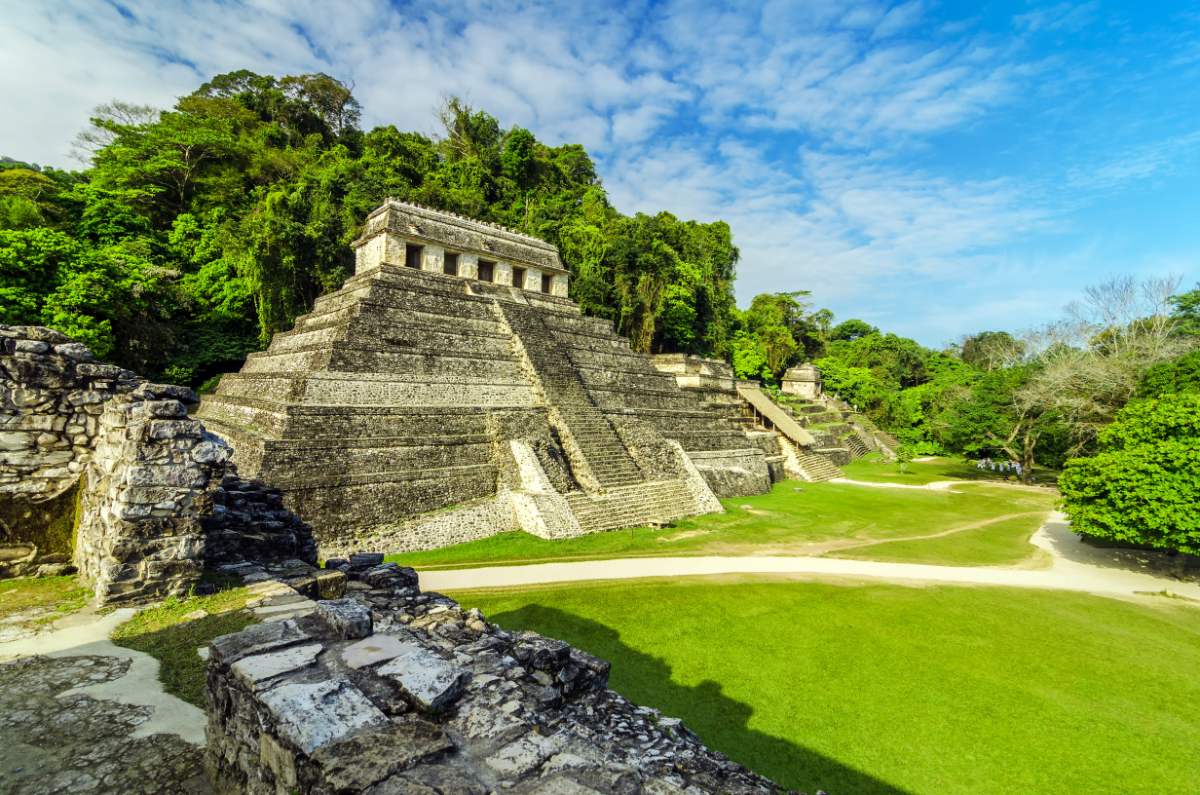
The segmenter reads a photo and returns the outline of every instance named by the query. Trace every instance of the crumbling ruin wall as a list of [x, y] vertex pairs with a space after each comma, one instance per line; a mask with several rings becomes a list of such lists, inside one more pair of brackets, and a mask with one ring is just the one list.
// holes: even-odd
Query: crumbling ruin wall
[[231, 448], [187, 414], [198, 398], [187, 387], [153, 384], [120, 367], [94, 362], [91, 352], [58, 332], [40, 327], [0, 326], [0, 576], [63, 573], [72, 561], [101, 604], [183, 593], [194, 585], [206, 563], [227, 562], [250, 556], [266, 559], [288, 557], [315, 563], [316, 549], [310, 528], [284, 509], [278, 492], [238, 478], [229, 463]]
[[219, 793], [455, 793], [473, 795], [492, 793], [652, 793], [659, 795], [782, 793], [783, 789], [709, 749], [677, 720], [635, 705], [607, 687], [609, 664], [565, 643], [530, 632], [511, 633], [488, 623], [478, 610], [465, 610], [447, 596], [420, 592], [414, 571], [382, 562], [382, 555], [356, 555], [326, 565], [347, 574], [346, 598], [308, 603], [283, 620], [264, 623], [212, 641], [207, 675], [209, 772]]
[[60, 567], [69, 560], [78, 496], [76, 486], [90, 458], [105, 404], [117, 395], [129, 392], [142, 382], [133, 373], [111, 365], [94, 362], [91, 352], [59, 332], [40, 327], [0, 326], [0, 573], [33, 573], [40, 566]]
[[222, 441], [204, 431], [202, 424], [187, 417], [187, 407], [179, 398], [195, 400], [189, 389], [145, 383], [107, 403], [99, 421], [95, 446], [83, 476], [79, 521], [73, 552], [75, 564], [101, 603], [188, 592], [202, 573], [205, 542], [203, 519], [213, 511], [212, 493], [222, 480], [232, 450]]

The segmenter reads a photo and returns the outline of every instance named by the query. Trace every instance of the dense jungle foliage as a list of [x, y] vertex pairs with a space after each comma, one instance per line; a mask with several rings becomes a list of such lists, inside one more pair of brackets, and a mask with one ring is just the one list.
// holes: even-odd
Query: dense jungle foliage
[[452, 98], [441, 111], [442, 135], [432, 137], [387, 126], [361, 130], [359, 105], [348, 87], [323, 73], [278, 78], [241, 71], [215, 77], [165, 111], [118, 102], [101, 107], [76, 142], [87, 168], [70, 172], [0, 157], [0, 323], [48, 324], [87, 344], [99, 356], [158, 379], [195, 386], [233, 369], [327, 291], [337, 289], [354, 268], [350, 244], [369, 212], [390, 196], [506, 225], [556, 244], [572, 277], [571, 295], [586, 313], [610, 319], [638, 350], [684, 352], [727, 359], [738, 375], [776, 385], [788, 367], [811, 360], [823, 370], [827, 390], [845, 399], [904, 442], [906, 455], [942, 452], [1005, 457], [1056, 469], [1071, 457], [1098, 457], [1073, 469], [1076, 484], [1119, 456], [1105, 430], [1128, 404], [1150, 405], [1120, 415], [1119, 422], [1132, 423], [1158, 401], [1197, 391], [1200, 378], [1200, 289], [1176, 294], [1176, 284], [1117, 281], [1087, 290], [1082, 314], [1038, 336], [983, 331], [941, 351], [812, 306], [805, 290], [758, 295], [744, 311], [735, 306], [733, 287], [738, 254], [727, 223], [683, 221], [668, 213], [623, 215], [610, 204], [588, 153], [580, 145], [547, 146], [522, 127], [503, 128], [497, 119]]
[[50, 324], [88, 344], [98, 355], [152, 376], [192, 385], [232, 368], [308, 308], [319, 293], [338, 288], [354, 267], [350, 244], [367, 214], [389, 196], [503, 224], [555, 243], [573, 276], [573, 297], [591, 314], [612, 319], [640, 350], [677, 350], [725, 356], [737, 317], [732, 288], [737, 253], [727, 224], [682, 221], [669, 214], [623, 216], [610, 205], [587, 152], [580, 145], [545, 146], [524, 128], [502, 129], [496, 118], [451, 99], [441, 114], [446, 133], [437, 139], [387, 126], [365, 131], [359, 128], [360, 107], [346, 86], [324, 74], [273, 78], [243, 71], [217, 76], [164, 112], [117, 102], [100, 108], [78, 143], [91, 164], [84, 172], [67, 172], [6, 159], [0, 169], [0, 322]]

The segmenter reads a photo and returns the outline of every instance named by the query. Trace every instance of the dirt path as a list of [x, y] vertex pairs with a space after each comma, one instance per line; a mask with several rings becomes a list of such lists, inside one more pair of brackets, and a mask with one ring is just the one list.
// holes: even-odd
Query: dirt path
[[635, 558], [421, 572], [422, 587], [433, 590], [454, 590], [524, 586], [553, 583], [664, 577], [738, 574], [759, 574], [863, 578], [898, 582], [913, 581], [968, 585], [986, 585], [1072, 591], [1124, 597], [1137, 593], [1166, 591], [1200, 601], [1200, 584], [1184, 582], [1149, 570], [1131, 570], [1118, 553], [1086, 547], [1070, 532], [1065, 516], [1057, 512], [1035, 533], [1032, 542], [1050, 555], [1052, 562], [1048, 569], [1029, 569], [1006, 567], [962, 567], [870, 561], [837, 558], [790, 556], [724, 556]]
[[25, 795], [48, 793], [184, 793], [192, 795], [211, 792], [203, 773], [204, 713], [194, 706], [166, 693], [158, 679], [159, 662], [148, 654], [114, 645], [109, 639], [112, 630], [135, 612], [126, 607], [101, 616], [89, 608], [58, 621], [51, 630], [0, 644], [0, 783], [0, 790]]
[[951, 491], [955, 486], [972, 485], [998, 486], [1011, 489], [1046, 492], [1047, 488], [1043, 486], [987, 480], [950, 480], [934, 481], [924, 484], [906, 484], [886, 482], [864, 481], [840, 477], [829, 479], [828, 483], [876, 488], [936, 491]]

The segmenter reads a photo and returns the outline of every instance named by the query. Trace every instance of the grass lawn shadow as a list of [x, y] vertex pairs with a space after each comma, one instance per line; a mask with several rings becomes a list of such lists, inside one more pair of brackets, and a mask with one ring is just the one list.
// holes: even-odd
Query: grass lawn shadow
[[156, 605], [145, 608], [116, 628], [112, 635], [114, 644], [150, 654], [160, 661], [159, 678], [166, 692], [202, 708], [206, 707], [204, 694], [206, 661], [199, 656], [197, 649], [208, 644], [214, 637], [239, 631], [259, 620], [245, 607], [249, 591], [240, 587], [221, 591], [209, 596], [171, 597]]
[[753, 707], [724, 695], [721, 684], [709, 679], [690, 686], [673, 681], [671, 669], [663, 660], [624, 644], [616, 630], [590, 619], [545, 605], [532, 605], [487, 616], [491, 621], [509, 629], [530, 629], [565, 641], [613, 663], [610, 685], [635, 703], [655, 707], [668, 716], [678, 717], [709, 746], [785, 786], [810, 794], [822, 789], [834, 793], [865, 793], [873, 795], [907, 795], [907, 791], [847, 766], [830, 757], [752, 728]]

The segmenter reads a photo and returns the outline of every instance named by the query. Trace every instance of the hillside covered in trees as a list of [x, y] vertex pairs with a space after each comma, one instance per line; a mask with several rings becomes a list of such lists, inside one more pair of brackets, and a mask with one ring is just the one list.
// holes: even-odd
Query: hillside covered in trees
[[[739, 376], [774, 385], [789, 366], [812, 360], [824, 371], [826, 386], [900, 438], [910, 452], [1000, 456], [1056, 469], [1072, 458], [1081, 463], [1068, 467], [1068, 499], [1095, 507], [1112, 468], [1146, 467], [1129, 463], [1120, 425], [1194, 414], [1194, 401], [1172, 397], [1200, 392], [1200, 289], [1179, 293], [1177, 282], [1116, 280], [1087, 291], [1066, 319], [1018, 338], [1005, 331], [984, 331], [941, 351], [812, 306], [805, 291], [757, 295], [744, 311], [735, 306], [733, 287], [738, 254], [727, 223], [683, 221], [668, 213], [624, 215], [610, 204], [589, 154], [579, 145], [546, 146], [531, 133], [451, 99], [441, 111], [442, 135], [432, 137], [387, 126], [361, 130], [359, 105], [346, 85], [322, 73], [278, 78], [242, 71], [216, 76], [167, 111], [117, 102], [99, 108], [76, 144], [87, 168], [70, 172], [0, 157], [0, 323], [49, 325], [87, 344], [99, 356], [155, 378], [197, 387], [231, 369], [310, 307], [318, 295], [338, 288], [354, 268], [350, 246], [367, 214], [389, 196], [501, 224], [554, 243], [572, 274], [571, 295], [588, 314], [611, 319], [637, 350], [684, 352], [728, 359]], [[1147, 532], [1114, 529], [1120, 509], [1081, 512], [1081, 527], [1127, 540]], [[1180, 420], [1177, 446], [1200, 453], [1193, 420]], [[1181, 470], [1169, 461], [1161, 461], [1160, 483]], [[1160, 515], [1156, 539], [1169, 534]], [[1195, 484], [1194, 465], [1180, 482]], [[1194, 539], [1174, 548], [1200, 549]]]
[[324, 74], [273, 78], [243, 71], [215, 77], [166, 111], [116, 102], [101, 108], [76, 143], [91, 166], [79, 173], [43, 168], [8, 158], [0, 165], [0, 323], [45, 323], [76, 337], [104, 357], [153, 376], [194, 385], [231, 368], [308, 308], [319, 293], [338, 288], [354, 267], [350, 246], [367, 214], [389, 196], [502, 224], [553, 242], [573, 275], [573, 296], [588, 313], [612, 319], [640, 350], [676, 350], [726, 356], [738, 319], [732, 289], [737, 253], [727, 224], [682, 221], [669, 214], [623, 216], [610, 205], [590, 157], [580, 145], [544, 146], [525, 128], [502, 129], [496, 118], [451, 99], [441, 113], [445, 133], [437, 139], [387, 126], [365, 131], [359, 127], [360, 107], [347, 87]]

